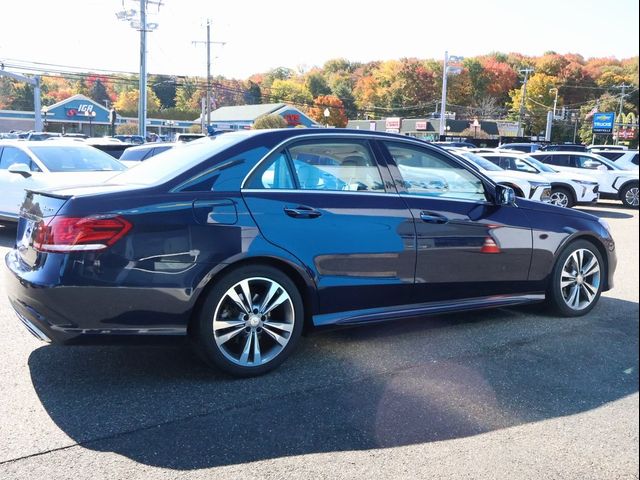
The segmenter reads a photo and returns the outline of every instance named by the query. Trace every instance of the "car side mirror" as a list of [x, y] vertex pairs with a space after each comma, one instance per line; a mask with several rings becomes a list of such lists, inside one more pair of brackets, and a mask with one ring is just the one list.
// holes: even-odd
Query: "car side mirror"
[[32, 174], [31, 170], [27, 164], [23, 163], [15, 163], [11, 165], [10, 165], [8, 169], [9, 172], [12, 173], [19, 174], [26, 178], [30, 177]]
[[515, 205], [516, 198], [515, 191], [510, 187], [503, 185], [496, 185], [495, 193], [496, 195], [496, 203], [499, 205]]

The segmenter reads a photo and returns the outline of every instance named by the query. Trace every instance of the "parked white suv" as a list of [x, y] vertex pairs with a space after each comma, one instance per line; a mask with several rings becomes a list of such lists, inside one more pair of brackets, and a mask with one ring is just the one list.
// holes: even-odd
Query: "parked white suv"
[[639, 171], [623, 170], [611, 161], [599, 155], [581, 152], [542, 152], [530, 154], [537, 159], [544, 163], [552, 165], [557, 170], [584, 174], [597, 181], [599, 185], [600, 198], [620, 200], [626, 206], [630, 208], [638, 208], [639, 203]]
[[448, 150], [452, 153], [459, 156], [468, 161], [496, 183], [508, 186], [514, 189], [517, 196], [527, 199], [541, 201], [549, 203], [551, 192], [551, 186], [550, 181], [543, 176], [527, 173], [515, 171], [507, 171], [482, 157], [467, 150]]
[[497, 151], [492, 153], [480, 153], [481, 156], [504, 169], [540, 175], [547, 179], [551, 182], [551, 193], [549, 203], [559, 206], [568, 208], [578, 204], [588, 204], [597, 202], [599, 195], [599, 185], [597, 181], [579, 173], [559, 171], [525, 154], [518, 154], [514, 152], [503, 152]]
[[639, 170], [639, 154], [638, 150], [593, 150], [592, 153], [605, 157], [615, 163], [616, 165], [625, 170]]

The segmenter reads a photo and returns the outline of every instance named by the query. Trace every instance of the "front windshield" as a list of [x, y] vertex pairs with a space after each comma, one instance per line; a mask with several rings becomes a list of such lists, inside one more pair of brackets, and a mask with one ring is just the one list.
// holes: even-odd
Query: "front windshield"
[[530, 164], [539, 170], [543, 172], [550, 173], [557, 173], [559, 172], [548, 165], [543, 163], [536, 159], [530, 156], [524, 156], [523, 158], [526, 162]]
[[457, 154], [470, 161], [474, 163], [481, 168], [488, 171], [502, 171], [505, 170], [490, 161], [482, 157], [471, 152], [462, 151], [458, 151]]
[[160, 184], [173, 178], [226, 149], [242, 141], [247, 138], [246, 134], [238, 133], [227, 133], [213, 137], [207, 137], [187, 143], [182, 148], [174, 148], [155, 156], [124, 172], [111, 178], [109, 183], [120, 184], [128, 184], [151, 185]]
[[126, 167], [109, 155], [92, 147], [81, 145], [74, 143], [57, 146], [34, 146], [29, 148], [50, 172], [70, 172], [93, 171], [119, 171], [126, 170]]

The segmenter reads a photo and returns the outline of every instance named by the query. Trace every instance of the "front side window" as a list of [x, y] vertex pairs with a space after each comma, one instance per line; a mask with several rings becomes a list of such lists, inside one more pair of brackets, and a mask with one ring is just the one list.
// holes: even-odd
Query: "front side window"
[[11, 165], [16, 164], [25, 164], [29, 166], [32, 164], [31, 158], [23, 151], [15, 147], [5, 146], [2, 152], [2, 156], [0, 159], [0, 169], [8, 169]]
[[513, 159], [515, 170], [528, 173], [533, 173], [535, 174], [539, 173], [536, 169], [531, 166], [526, 162], [520, 159], [516, 158]]
[[545, 159], [541, 159], [546, 163], [557, 166], [570, 167], [570, 155], [549, 155]]
[[409, 194], [434, 197], [486, 202], [487, 198], [484, 186], [481, 180], [468, 170], [454, 161], [434, 152], [397, 143], [385, 142], [386, 147], [394, 160], [402, 177], [403, 184]]
[[381, 176], [374, 159], [366, 143], [351, 141], [337, 141], [309, 141], [288, 148], [288, 153], [292, 163], [299, 188], [305, 190], [354, 191], [385, 192]]
[[582, 156], [574, 156], [576, 167], [581, 168], [593, 170], [600, 170], [605, 171], [609, 168], [602, 162], [596, 159], [590, 157]]

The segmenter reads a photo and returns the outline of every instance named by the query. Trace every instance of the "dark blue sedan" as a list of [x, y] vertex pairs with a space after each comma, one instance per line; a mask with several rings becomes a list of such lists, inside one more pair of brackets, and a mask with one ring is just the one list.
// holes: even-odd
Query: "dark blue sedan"
[[278, 366], [294, 349], [303, 330], [334, 325], [357, 325], [402, 318], [545, 301], [562, 316], [583, 316], [595, 306], [602, 292], [611, 288], [616, 265], [615, 246], [605, 222], [587, 214], [514, 197], [512, 189], [495, 184], [461, 159], [438, 147], [403, 136], [364, 131], [287, 129], [230, 133], [189, 143], [115, 176], [105, 185], [28, 192], [21, 210], [16, 247], [6, 256], [8, 296], [24, 326], [42, 340], [63, 343], [165, 336], [189, 337], [205, 361], [236, 376], [261, 374]]

